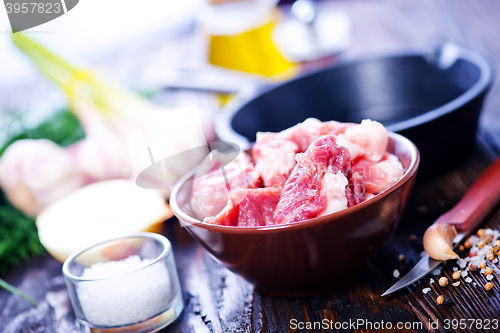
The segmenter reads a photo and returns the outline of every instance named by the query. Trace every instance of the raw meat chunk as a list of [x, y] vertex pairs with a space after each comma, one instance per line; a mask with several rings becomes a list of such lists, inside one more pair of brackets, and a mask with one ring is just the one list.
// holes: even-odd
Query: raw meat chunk
[[296, 157], [297, 163], [286, 183], [274, 214], [276, 224], [281, 224], [304, 220], [315, 217], [323, 211], [327, 206], [327, 202], [328, 198], [322, 189], [322, 184], [323, 178], [326, 172], [334, 174], [341, 172], [341, 174], [350, 176], [351, 169], [349, 159], [349, 154], [346, 148], [337, 146], [334, 136], [325, 135], [315, 140], [309, 147], [305, 153], [299, 153]]
[[271, 137], [289, 140], [295, 143], [298, 147], [298, 152], [305, 152], [312, 142], [321, 136], [326, 135], [331, 135], [335, 136], [346, 131], [346, 129], [352, 126], [356, 126], [356, 124], [333, 121], [322, 122], [315, 118], [308, 118], [302, 123], [300, 123], [290, 128], [277, 133], [271, 132], [259, 132], [257, 135], [256, 145], [257, 147], [262, 143], [263, 139]]
[[359, 173], [363, 179], [366, 192], [376, 194], [386, 189], [399, 180], [403, 176], [404, 170], [399, 160], [395, 155], [387, 154], [382, 161], [376, 163], [368, 159], [362, 158], [355, 162], [353, 166], [353, 171]]
[[367, 119], [361, 122], [361, 124], [352, 126], [346, 129], [344, 133], [340, 133], [337, 137], [337, 143], [342, 146], [348, 148], [350, 154], [351, 160], [355, 160], [360, 157], [363, 157], [374, 162], [379, 162], [386, 152], [388, 141], [387, 131], [383, 125], [378, 122]]
[[336, 174], [330, 173], [325, 173], [321, 183], [323, 192], [327, 199], [327, 204], [325, 208], [318, 216], [323, 216], [348, 208], [348, 203], [346, 195], [346, 189], [349, 183], [347, 179], [340, 170]]
[[363, 178], [358, 172], [354, 172], [350, 179], [349, 184], [346, 188], [347, 206], [351, 207], [365, 200], [365, 187]]
[[295, 155], [298, 150], [297, 144], [289, 140], [281, 138], [275, 135], [271, 135], [267, 133], [257, 133], [257, 143], [253, 149], [253, 156], [256, 161], [255, 170], [262, 178], [265, 186], [270, 187], [276, 186], [281, 187], [284, 185], [289, 175], [295, 164]]
[[273, 225], [274, 223], [274, 218], [273, 214], [280, 197], [280, 191], [275, 188], [261, 188], [257, 189], [250, 189], [246, 190], [242, 189], [234, 191], [229, 198], [226, 206], [221, 213], [214, 217], [208, 217], [203, 222], [220, 225], [226, 225], [243, 227]]
[[281, 132], [277, 134], [296, 143], [299, 148], [299, 152], [305, 152], [311, 143], [322, 135], [337, 135], [341, 133], [344, 133], [347, 128], [356, 125], [349, 123], [342, 123], [335, 121], [322, 122], [315, 118], [308, 118], [302, 123], [300, 123], [295, 126]]
[[238, 215], [239, 211], [237, 206], [235, 205], [233, 200], [229, 197], [227, 201], [227, 205], [222, 209], [222, 211], [213, 217], [207, 217], [202, 221], [206, 223], [226, 226], [237, 226], [238, 220]]
[[[212, 152], [212, 159], [207, 158], [196, 172], [192, 190], [191, 205], [194, 212], [202, 219], [209, 216], [214, 216], [220, 212], [226, 205], [228, 198], [228, 188], [218, 162], [222, 159], [217, 157], [222, 154], [215, 151]], [[252, 165], [250, 162], [250, 157], [245, 153], [240, 153], [236, 159], [226, 165], [224, 168], [229, 184], [231, 190], [241, 189], [245, 189], [249, 187], [249, 180], [252, 186], [258, 185], [258, 181], [254, 180], [252, 174]], [[207, 166], [203, 164], [208, 164], [208, 170], [213, 169], [217, 170], [207, 174]]]
[[281, 193], [277, 188], [262, 188], [260, 189], [249, 189], [248, 191], [242, 190], [235, 191], [231, 196], [235, 202], [239, 202], [238, 205], [239, 212], [238, 217], [238, 226], [255, 226], [274, 225], [274, 211], [278, 203]]

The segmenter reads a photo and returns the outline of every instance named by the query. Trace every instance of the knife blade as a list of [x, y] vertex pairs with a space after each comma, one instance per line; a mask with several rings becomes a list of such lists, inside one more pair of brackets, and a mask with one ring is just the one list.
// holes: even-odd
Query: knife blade
[[[453, 241], [453, 248], [456, 248], [462, 240], [471, 234], [474, 229], [478, 226], [500, 201], [500, 156], [486, 169], [474, 183], [457, 205], [450, 210], [439, 217], [434, 223], [446, 223], [454, 225], [460, 231]], [[385, 296], [412, 284], [425, 276], [438, 266], [442, 261], [432, 259], [426, 253], [411, 271], [380, 296]]]
[[[393, 293], [410, 285], [414, 283], [428, 274], [433, 271], [436, 267], [440, 265], [443, 261], [435, 260], [431, 258], [426, 253], [419, 261], [412, 269], [412, 270], [386, 291], [380, 296], [385, 296], [389, 294]], [[458, 233], [454, 240], [454, 248], [458, 246], [458, 245], [463, 239], [469, 235], [468, 233]], [[471, 228], [471, 232], [472, 230], [475, 228]]]

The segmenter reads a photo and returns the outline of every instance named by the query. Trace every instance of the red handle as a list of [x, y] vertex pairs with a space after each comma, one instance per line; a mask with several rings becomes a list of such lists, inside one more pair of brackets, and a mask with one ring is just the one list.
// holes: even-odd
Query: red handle
[[500, 200], [500, 156], [482, 173], [465, 195], [452, 209], [438, 218], [435, 223], [439, 222], [452, 224], [460, 231], [465, 231], [472, 227], [475, 223], [483, 220], [493, 209]]

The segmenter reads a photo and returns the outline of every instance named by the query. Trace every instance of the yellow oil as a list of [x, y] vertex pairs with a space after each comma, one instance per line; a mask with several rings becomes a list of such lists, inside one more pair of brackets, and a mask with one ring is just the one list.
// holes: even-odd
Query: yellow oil
[[242, 71], [268, 76], [274, 76], [278, 75], [277, 79], [286, 79], [296, 74], [295, 68], [295, 64], [288, 61], [281, 55], [275, 45], [273, 44], [271, 35], [275, 25], [277, 15], [273, 15], [273, 18], [267, 23], [254, 29], [235, 35], [209, 35], [209, 52], [208, 57], [211, 64]]

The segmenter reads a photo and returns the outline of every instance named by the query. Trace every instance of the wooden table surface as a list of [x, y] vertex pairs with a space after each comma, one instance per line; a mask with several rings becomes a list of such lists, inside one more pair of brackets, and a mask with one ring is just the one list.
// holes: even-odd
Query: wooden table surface
[[[346, 323], [360, 319], [370, 321], [374, 326], [381, 321], [414, 325], [412, 329], [396, 331], [432, 331], [428, 323], [439, 321], [438, 331], [445, 332], [445, 319], [500, 319], [500, 275], [493, 279], [494, 289], [487, 292], [482, 289], [487, 280], [479, 274], [471, 274], [473, 282], [469, 284], [462, 281], [460, 286], [443, 288], [429, 282], [430, 276], [390, 297], [379, 297], [385, 290], [397, 281], [392, 272], [397, 268], [403, 275], [419, 260], [422, 249], [420, 241], [424, 231], [438, 216], [453, 207], [476, 178], [500, 151], [500, 92], [495, 84], [487, 99], [481, 119], [477, 142], [472, 153], [466, 155], [462, 163], [451, 166], [448, 171], [427, 181], [418, 180], [405, 213], [395, 234], [384, 250], [369, 262], [359, 281], [348, 287], [329, 293], [307, 298], [274, 298], [254, 293], [252, 285], [217, 263], [172, 219], [165, 224], [165, 235], [173, 241], [175, 256], [182, 286], [185, 308], [179, 319], [161, 332], [293, 332], [290, 320], [320, 322], [324, 319]], [[500, 28], [500, 3], [492, 1], [449, 0], [445, 1], [423, 0], [415, 1], [402, 0], [398, 1], [361, 1], [329, 2], [325, 5], [346, 13], [353, 19], [353, 46], [341, 56], [346, 59], [368, 55], [435, 47], [447, 40], [488, 55], [500, 69], [500, 40], [496, 35]], [[80, 332], [70, 304], [61, 271], [62, 265], [48, 255], [33, 260], [9, 272], [5, 279], [31, 295], [38, 303], [37, 308], [18, 297], [0, 289], [0, 332]], [[500, 208], [487, 218], [483, 226], [500, 230]], [[453, 301], [449, 306], [435, 304], [436, 294], [442, 294]], [[442, 274], [451, 279], [453, 263], [449, 262]], [[417, 243], [409, 240], [412, 234], [419, 236]], [[345, 329], [333, 329], [330, 331], [353, 331], [352, 326]], [[421, 293], [426, 286], [433, 290], [427, 294]], [[483, 331], [477, 328], [464, 330], [474, 332]], [[364, 328], [360, 332], [376, 331]], [[318, 331], [305, 329], [298, 332]], [[404, 261], [398, 258], [403, 253]]]

